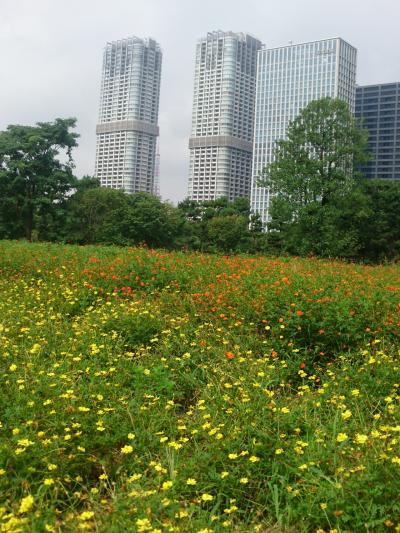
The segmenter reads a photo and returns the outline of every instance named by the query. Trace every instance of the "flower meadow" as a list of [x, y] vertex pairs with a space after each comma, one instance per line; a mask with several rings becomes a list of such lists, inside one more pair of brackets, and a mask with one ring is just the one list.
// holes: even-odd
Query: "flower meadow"
[[0, 242], [0, 532], [68, 532], [83, 531], [116, 532], [315, 532], [400, 531], [400, 375], [399, 352], [400, 310], [400, 268], [396, 264], [374, 267], [313, 259], [219, 256], [112, 247], [88, 247]]

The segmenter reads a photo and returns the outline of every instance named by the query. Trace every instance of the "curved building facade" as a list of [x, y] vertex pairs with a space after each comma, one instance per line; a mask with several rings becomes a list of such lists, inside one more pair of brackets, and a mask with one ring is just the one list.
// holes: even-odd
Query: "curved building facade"
[[189, 141], [190, 159], [188, 194], [190, 199], [197, 201], [212, 200], [219, 197], [227, 197], [230, 202], [238, 197], [249, 196], [250, 192], [256, 75], [257, 52], [261, 47], [261, 42], [250, 35], [239, 33], [217, 31], [208, 33], [206, 37], [198, 41], [196, 49], [195, 77], [191, 136]]
[[104, 51], [100, 100], [99, 120], [96, 130], [97, 139], [95, 173], [102, 186], [123, 189], [128, 193], [145, 192], [154, 193], [154, 184], [157, 138], [159, 133], [158, 117], [162, 55], [160, 47], [153, 39], [129, 38], [107, 43]]

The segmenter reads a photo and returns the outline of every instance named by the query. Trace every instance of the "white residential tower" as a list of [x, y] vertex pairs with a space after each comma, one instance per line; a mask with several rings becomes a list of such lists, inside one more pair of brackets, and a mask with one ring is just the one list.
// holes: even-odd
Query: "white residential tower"
[[191, 137], [189, 142], [190, 154], [190, 163], [188, 197], [195, 201], [212, 200], [219, 197], [226, 197], [231, 201], [238, 197], [249, 196], [250, 191], [254, 116], [257, 51], [261, 48], [261, 42], [248, 34], [216, 31], [199, 40], [196, 49], [195, 78]]
[[159, 132], [158, 125], [158, 116], [160, 85], [162, 53], [159, 46], [153, 39], [129, 38], [107, 43], [104, 51], [100, 103], [99, 122], [96, 129], [97, 139], [95, 174], [103, 186], [124, 190], [129, 193], [144, 192], [154, 193], [154, 181], [157, 138]]

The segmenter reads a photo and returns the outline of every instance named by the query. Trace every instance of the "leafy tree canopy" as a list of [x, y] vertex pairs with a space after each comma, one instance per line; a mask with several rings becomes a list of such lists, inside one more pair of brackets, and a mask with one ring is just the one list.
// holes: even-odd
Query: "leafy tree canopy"
[[178, 208], [182, 211], [186, 218], [191, 221], [204, 221], [212, 218], [216, 216], [239, 215], [250, 217], [250, 203], [248, 198], [240, 197], [231, 202], [230, 203], [226, 197], [223, 197], [212, 200], [198, 202], [188, 199], [186, 199], [178, 204]]
[[31, 241], [33, 233], [42, 218], [57, 217], [69, 191], [75, 182], [72, 171], [74, 167], [72, 156], [72, 148], [77, 146], [78, 134], [72, 131], [77, 121], [73, 118], [63, 119], [58, 118], [52, 123], [38, 123], [34, 126], [10, 125], [6, 131], [0, 132], [0, 234], [4, 237], [18, 238], [24, 236]]
[[130, 195], [121, 190], [95, 186], [95, 180], [88, 179], [79, 183], [76, 191], [69, 201], [69, 210], [68, 223], [65, 234], [65, 239], [69, 242], [77, 242], [82, 244], [95, 243], [126, 245], [145, 244], [149, 246], [170, 248], [174, 247], [186, 221], [178, 209], [150, 194], [142, 193]]
[[327, 203], [333, 194], [344, 193], [350, 189], [358, 175], [355, 170], [359, 164], [368, 160], [367, 149], [368, 133], [359, 128], [347, 104], [340, 99], [324, 98], [312, 102], [300, 112], [298, 116], [289, 124], [286, 139], [277, 141], [275, 161], [265, 169], [259, 184], [269, 188], [274, 196], [286, 199], [290, 203], [292, 214], [296, 214], [299, 208], [312, 202]]

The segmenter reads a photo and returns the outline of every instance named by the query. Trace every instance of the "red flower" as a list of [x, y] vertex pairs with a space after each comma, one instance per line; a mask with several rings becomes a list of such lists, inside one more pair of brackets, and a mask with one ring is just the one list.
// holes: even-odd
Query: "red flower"
[[296, 313], [298, 317], [299, 315], [299, 317], [305, 314], [304, 313], [304, 312], [300, 310], [297, 310]]
[[226, 352], [226, 355], [227, 359], [231, 360], [234, 359], [235, 355], [231, 352], [230, 351]]

